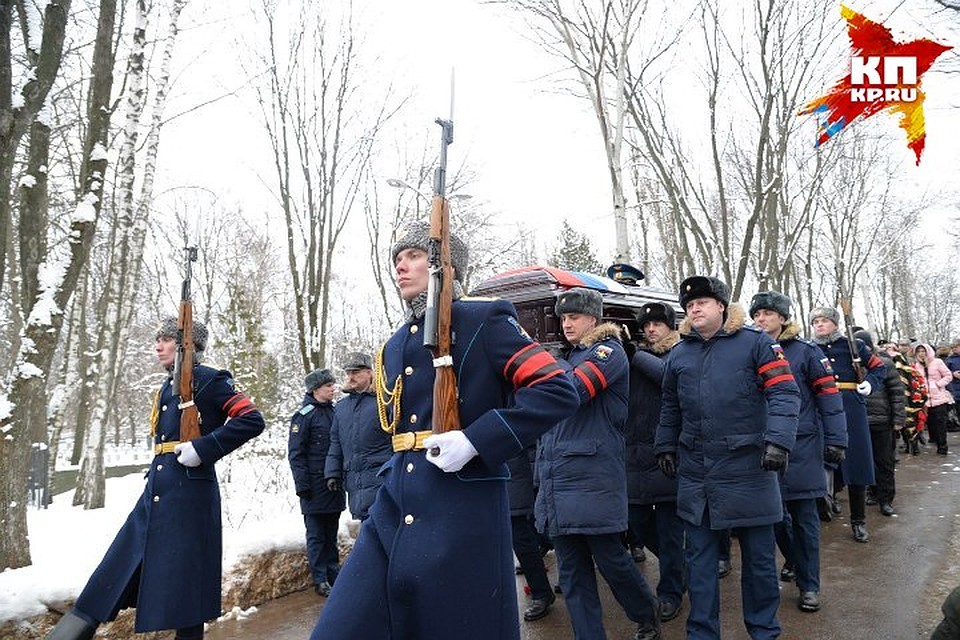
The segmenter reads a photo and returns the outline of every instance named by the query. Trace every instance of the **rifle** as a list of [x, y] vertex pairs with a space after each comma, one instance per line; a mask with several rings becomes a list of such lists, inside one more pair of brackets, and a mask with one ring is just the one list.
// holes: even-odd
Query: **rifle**
[[428, 251], [428, 263], [429, 275], [425, 316], [423, 344], [433, 353], [435, 371], [432, 430], [435, 434], [461, 429], [457, 400], [457, 383], [451, 354], [453, 341], [451, 321], [454, 281], [454, 271], [451, 260], [449, 206], [445, 194], [445, 183], [448, 146], [453, 143], [453, 121], [438, 118], [434, 121], [441, 126], [442, 132], [439, 164], [434, 173], [434, 193], [431, 205], [430, 232]]
[[192, 271], [192, 262], [197, 261], [197, 247], [186, 247], [185, 277], [182, 284], [180, 304], [178, 318], [177, 349], [174, 369], [173, 384], [179, 391], [180, 400], [178, 407], [181, 411], [179, 440], [186, 442], [200, 437], [199, 414], [193, 398], [193, 371], [195, 347], [193, 339], [193, 313], [191, 287]]
[[847, 300], [841, 297], [840, 303], [847, 335], [847, 339], [857, 383], [863, 382], [866, 376], [856, 343], [856, 339], [853, 330], [854, 325], [852, 316], [851, 307]]

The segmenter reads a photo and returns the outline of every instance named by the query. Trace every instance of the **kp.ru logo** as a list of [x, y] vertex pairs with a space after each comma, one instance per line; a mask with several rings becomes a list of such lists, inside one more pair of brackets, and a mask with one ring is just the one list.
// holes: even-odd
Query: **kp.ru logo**
[[907, 146], [914, 151], [918, 165], [925, 143], [925, 121], [922, 107], [926, 96], [921, 89], [921, 77], [941, 54], [952, 48], [926, 39], [919, 39], [907, 42], [895, 42], [889, 29], [842, 5], [840, 14], [847, 22], [852, 51], [849, 74], [830, 89], [828, 93], [810, 102], [800, 111], [801, 115], [815, 113], [821, 117], [817, 145], [822, 144], [857, 119], [864, 119], [884, 110], [900, 114], [899, 126], [907, 133]]

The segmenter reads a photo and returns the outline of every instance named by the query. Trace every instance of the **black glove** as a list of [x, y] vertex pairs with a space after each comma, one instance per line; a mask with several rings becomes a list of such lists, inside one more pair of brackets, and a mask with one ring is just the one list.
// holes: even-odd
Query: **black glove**
[[824, 449], [823, 456], [825, 462], [835, 464], [840, 464], [845, 458], [845, 451], [843, 448], [833, 445], [826, 445]]
[[342, 484], [339, 478], [331, 477], [326, 480], [326, 484], [328, 491], [336, 493], [342, 490]]
[[312, 499], [312, 490], [308, 488], [297, 492], [297, 496], [302, 499], [308, 501]]
[[785, 475], [788, 465], [789, 451], [773, 443], [766, 443], [764, 452], [761, 458], [761, 466], [764, 470], [771, 471], [777, 471]]
[[674, 453], [664, 453], [657, 455], [657, 459], [658, 465], [663, 474], [672, 479], [677, 477], [676, 457]]
[[629, 363], [631, 361], [638, 348], [636, 343], [630, 340], [623, 340], [623, 347]]

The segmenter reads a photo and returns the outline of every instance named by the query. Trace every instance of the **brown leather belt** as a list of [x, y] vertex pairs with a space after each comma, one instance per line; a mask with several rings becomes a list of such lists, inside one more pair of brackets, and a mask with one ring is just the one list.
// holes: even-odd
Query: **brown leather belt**
[[858, 384], [853, 382], [837, 382], [836, 387], [842, 390], [847, 390], [856, 391]]
[[415, 451], [424, 449], [423, 441], [428, 437], [434, 433], [429, 430], [421, 431], [397, 433], [392, 436], [392, 446], [394, 452], [407, 451]]
[[158, 443], [154, 444], [154, 454], [157, 455], [173, 453], [175, 448], [181, 441], [170, 441], [168, 442]]

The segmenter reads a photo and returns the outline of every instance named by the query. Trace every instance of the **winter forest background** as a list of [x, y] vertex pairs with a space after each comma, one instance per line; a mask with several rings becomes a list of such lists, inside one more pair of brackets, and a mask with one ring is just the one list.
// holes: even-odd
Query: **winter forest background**
[[[212, 329], [206, 361], [230, 370], [267, 416], [269, 432], [240, 456], [261, 468], [264, 487], [285, 473], [285, 424], [300, 399], [305, 371], [336, 366], [349, 349], [372, 351], [403, 316], [387, 251], [406, 222], [425, 217], [440, 134], [432, 118], [448, 115], [451, 63], [458, 69], [449, 183], [455, 229], [472, 247], [468, 287], [499, 271], [540, 262], [601, 273], [618, 256], [641, 267], [651, 285], [670, 289], [692, 272], [716, 274], [730, 283], [736, 299], [747, 300], [761, 286], [792, 295], [799, 319], [814, 305], [853, 299], [855, 317], [880, 335], [941, 343], [959, 335], [957, 145], [960, 66], [956, 49], [945, 54], [925, 78], [928, 149], [917, 168], [893, 116], [876, 116], [815, 149], [816, 121], [796, 112], [840, 77], [848, 39], [835, 1], [459, 0], [297, 2], [285, 0], [16, 0], [0, 6], [0, 568], [31, 564], [26, 515], [32, 459], [79, 470], [75, 506], [103, 507], [105, 466], [148, 452], [149, 392], [163, 380], [152, 353], [157, 319], [176, 313], [184, 245], [200, 247], [194, 282], [196, 316]], [[851, 3], [901, 36], [926, 37], [960, 47], [960, 4], [952, 0]]]

